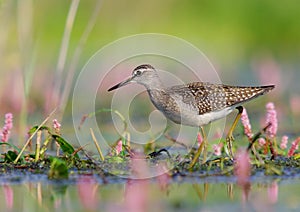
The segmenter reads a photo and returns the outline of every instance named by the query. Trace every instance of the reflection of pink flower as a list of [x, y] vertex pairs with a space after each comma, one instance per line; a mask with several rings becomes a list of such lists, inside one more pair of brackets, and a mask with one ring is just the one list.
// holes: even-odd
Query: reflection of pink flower
[[220, 156], [221, 154], [221, 150], [223, 146], [223, 143], [218, 143], [220, 144], [214, 144], [212, 147], [214, 151], [214, 153], [216, 156]]
[[149, 178], [150, 173], [151, 174], [149, 171], [149, 165], [146, 163], [145, 156], [143, 153], [136, 151], [135, 151], [131, 158], [131, 167], [133, 178], [138, 179], [142, 179]]
[[12, 186], [6, 185], [3, 186], [4, 191], [5, 201], [6, 201], [7, 209], [12, 209], [13, 207], [13, 202], [14, 204], [13, 199], [14, 195], [13, 190], [11, 187]]
[[135, 153], [131, 159], [131, 165], [133, 178], [137, 178], [139, 180], [128, 180], [126, 184], [125, 185], [125, 211], [132, 211], [136, 212], [143, 211], [147, 211], [149, 199], [148, 191], [149, 189], [149, 184], [147, 179], [145, 178], [148, 178], [150, 173], [149, 170], [148, 164], [146, 162], [144, 158], [145, 157], [142, 153], [136, 152]]
[[120, 139], [115, 147], [116, 154], [119, 155], [122, 150], [122, 142]]
[[236, 155], [235, 160], [234, 169], [234, 173], [237, 178], [237, 184], [242, 188], [243, 196], [242, 194], [243, 200], [243, 201], [247, 201], [250, 189], [250, 185], [251, 186], [249, 181], [251, 170], [250, 158], [248, 153], [247, 150], [243, 149], [239, 149]]
[[93, 176], [83, 176], [79, 178], [77, 185], [77, 189], [79, 197], [79, 201], [81, 202], [84, 209], [89, 210], [93, 210], [93, 211], [97, 209], [98, 201], [98, 197], [97, 193], [98, 189], [97, 190], [98, 186]]
[[242, 149], [238, 150], [238, 151], [236, 155], [234, 169], [235, 167], [235, 174], [237, 177], [237, 183], [240, 185], [244, 185], [249, 182], [249, 180], [251, 169], [250, 158], [248, 153], [247, 150]]
[[241, 116], [241, 121], [244, 127], [244, 132], [246, 136], [250, 139], [251, 139], [253, 135], [251, 130], [251, 126], [248, 116], [246, 109], [244, 108], [242, 113]]
[[277, 112], [276, 112], [274, 103], [270, 102], [266, 104], [267, 113], [266, 116], [266, 124], [271, 124], [271, 125], [266, 131], [267, 135], [273, 138], [276, 136], [278, 125], [277, 116]]
[[273, 183], [269, 186], [268, 187], [268, 199], [270, 203], [275, 204], [277, 202], [278, 198], [278, 186], [277, 182], [271, 182]]
[[13, 117], [12, 113], [9, 113], [5, 114], [5, 123], [2, 129], [1, 134], [1, 141], [4, 142], [8, 142], [11, 130], [13, 126]]
[[293, 156], [294, 152], [298, 149], [298, 145], [300, 141], [300, 137], [299, 137], [294, 141], [293, 140], [292, 145], [290, 149], [289, 148], [288, 157], [289, 157]]
[[281, 141], [280, 148], [282, 149], [286, 149], [287, 147], [288, 140], [288, 136], [283, 136]]
[[128, 180], [126, 184], [125, 185], [125, 210], [123, 211], [130, 211], [134, 212], [147, 211], [147, 207], [149, 199], [148, 198], [148, 181], [146, 180]]
[[158, 164], [156, 172], [157, 172], [158, 176], [156, 178], [161, 189], [162, 190], [166, 190], [170, 181], [170, 174], [169, 176], [168, 171], [166, 165], [162, 163], [161, 163], [159, 164]]

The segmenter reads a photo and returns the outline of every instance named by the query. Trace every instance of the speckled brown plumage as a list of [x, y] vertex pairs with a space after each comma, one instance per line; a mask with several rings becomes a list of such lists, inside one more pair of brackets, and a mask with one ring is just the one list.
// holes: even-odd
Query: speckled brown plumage
[[195, 82], [184, 85], [174, 86], [168, 89], [171, 93], [175, 92], [179, 94], [183, 97], [182, 101], [188, 104], [193, 104], [197, 107], [199, 111], [199, 115], [214, 111], [220, 110], [225, 108], [240, 104], [250, 100], [260, 95], [262, 95], [266, 92], [274, 88], [274, 85], [268, 86], [258, 86], [254, 87], [238, 86], [232, 86], [219, 84], [215, 84], [199, 82]]

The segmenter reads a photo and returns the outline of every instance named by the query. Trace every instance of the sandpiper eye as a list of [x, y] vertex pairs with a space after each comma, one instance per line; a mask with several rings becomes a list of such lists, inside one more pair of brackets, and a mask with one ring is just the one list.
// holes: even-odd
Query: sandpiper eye
[[139, 70], [138, 69], [135, 73], [136, 77], [137, 76], [141, 75], [142, 72]]

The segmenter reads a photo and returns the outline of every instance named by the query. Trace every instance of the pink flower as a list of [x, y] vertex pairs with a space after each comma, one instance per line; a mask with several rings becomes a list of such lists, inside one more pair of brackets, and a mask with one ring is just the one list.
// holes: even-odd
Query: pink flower
[[242, 186], [247, 185], [245, 184], [249, 183], [249, 179], [251, 170], [250, 158], [248, 153], [247, 150], [243, 149], [239, 149], [236, 155], [235, 160], [234, 168], [235, 174], [237, 177], [237, 183]]
[[198, 146], [200, 146], [203, 141], [203, 140], [202, 136], [200, 132], [198, 132], [197, 137]]
[[282, 149], [286, 149], [287, 147], [288, 140], [288, 136], [283, 136], [281, 141], [280, 148]]
[[119, 155], [122, 150], [122, 142], [120, 139], [117, 143], [117, 145], [115, 147], [116, 154]]
[[259, 145], [262, 147], [266, 144], [266, 140], [263, 138], [259, 138], [258, 141]]
[[13, 117], [12, 113], [9, 113], [5, 114], [5, 123], [2, 129], [1, 134], [1, 141], [4, 142], [8, 142], [11, 130], [13, 126]]
[[246, 109], [244, 108], [242, 113], [241, 116], [241, 121], [244, 127], [244, 132], [246, 136], [250, 139], [251, 139], [253, 135], [251, 130], [251, 126], [247, 113]]
[[13, 126], [13, 114], [12, 113], [9, 113], [5, 114], [5, 124], [9, 130], [11, 130]]
[[271, 124], [271, 126], [266, 130], [266, 134], [271, 138], [274, 138], [276, 135], [278, 126], [277, 113], [275, 109], [275, 107], [274, 103], [270, 102], [266, 104], [267, 113], [266, 118], [266, 124]]
[[223, 146], [223, 143], [218, 143], [220, 144], [214, 144], [212, 147], [214, 151], [214, 153], [216, 156], [220, 156], [221, 154], [221, 150]]
[[289, 148], [288, 157], [289, 157], [293, 156], [294, 152], [298, 149], [298, 145], [300, 141], [300, 137], [299, 137], [294, 141], [293, 140], [292, 145], [290, 149]]
[[53, 119], [53, 128], [54, 128], [56, 133], [59, 134], [60, 134], [60, 132], [61, 124], [56, 120], [58, 119]]
[[268, 190], [268, 199], [270, 203], [275, 204], [277, 202], [278, 198], [278, 186], [277, 182], [271, 182], [273, 183], [269, 186], [268, 187], [267, 192]]

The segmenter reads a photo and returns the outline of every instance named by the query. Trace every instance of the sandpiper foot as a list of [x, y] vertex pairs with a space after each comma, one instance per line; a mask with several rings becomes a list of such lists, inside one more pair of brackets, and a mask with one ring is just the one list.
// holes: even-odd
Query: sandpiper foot
[[233, 159], [234, 155], [233, 156], [232, 145], [233, 140], [234, 142], [233, 132], [236, 127], [237, 124], [240, 118], [243, 111], [243, 107], [242, 106], [238, 106], [236, 109], [238, 110], [238, 113], [228, 133], [226, 137], [226, 142], [229, 153], [230, 160], [231, 159]]

